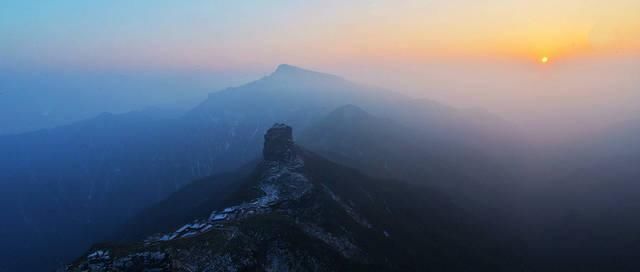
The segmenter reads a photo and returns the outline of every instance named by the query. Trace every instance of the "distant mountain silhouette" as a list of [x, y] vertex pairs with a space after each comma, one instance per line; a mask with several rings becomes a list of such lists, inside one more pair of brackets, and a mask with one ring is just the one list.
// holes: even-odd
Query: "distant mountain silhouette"
[[455, 138], [443, 139], [439, 137], [439, 133], [431, 130], [402, 125], [392, 120], [377, 117], [354, 105], [346, 105], [335, 110], [303, 132], [299, 141], [301, 145], [332, 160], [360, 170], [374, 177], [386, 177], [436, 189], [447, 195], [457, 205], [475, 214], [483, 214], [484, 225], [491, 225], [493, 230], [500, 233], [507, 240], [511, 240], [516, 247], [519, 242], [516, 219], [513, 215], [512, 205], [519, 200], [513, 195], [518, 189], [518, 172], [510, 166], [515, 163], [509, 160], [497, 159], [493, 154], [480, 152], [477, 148], [468, 148], [468, 143]]
[[[450, 190], [454, 188], [469, 188], [480, 181], [497, 180], [494, 184], [486, 183], [482, 185], [503, 187], [509, 185], [497, 182], [506, 178], [508, 167], [499, 168], [494, 165], [500, 162], [488, 153], [480, 152], [476, 149], [467, 148], [468, 142], [461, 141], [454, 136], [449, 139], [440, 137], [442, 132], [423, 128], [404, 125], [391, 119], [379, 118], [354, 105], [346, 105], [335, 110], [303, 132], [300, 141], [302, 145], [334, 160], [360, 169], [375, 176], [417, 181], [428, 185]], [[488, 168], [494, 169], [491, 173], [485, 173]]]
[[228, 76], [222, 77], [222, 75], [191, 71], [185, 73], [176, 71], [148, 71], [144, 73], [138, 73], [131, 71], [95, 71], [68, 69], [27, 69], [0, 67], [0, 135], [18, 134], [70, 124], [93, 117], [103, 112], [123, 113], [134, 110], [140, 110], [149, 107], [166, 107], [182, 111], [188, 110], [203, 99], [211, 89], [227, 86], [231, 80]]

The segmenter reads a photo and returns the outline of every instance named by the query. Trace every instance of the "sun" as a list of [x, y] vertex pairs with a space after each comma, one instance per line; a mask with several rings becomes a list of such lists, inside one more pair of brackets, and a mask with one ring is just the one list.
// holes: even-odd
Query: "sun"
[[544, 64], [548, 63], [549, 59], [547, 56], [543, 56], [540, 60], [540, 62]]

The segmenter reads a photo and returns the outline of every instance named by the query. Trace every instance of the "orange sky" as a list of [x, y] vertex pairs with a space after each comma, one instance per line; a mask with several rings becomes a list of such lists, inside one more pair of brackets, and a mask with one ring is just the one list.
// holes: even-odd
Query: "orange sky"
[[134, 2], [119, 0], [93, 4], [74, 0], [65, 0], [50, 4], [39, 1], [23, 0], [7, 3], [0, 12], [0, 34], [4, 40], [0, 47], [0, 57], [6, 60], [59, 63], [63, 65], [89, 65], [173, 67], [207, 67], [219, 69], [272, 66], [284, 62], [317, 65], [322, 63], [369, 59], [399, 59], [419, 61], [428, 58], [467, 58], [484, 57], [517, 59], [536, 62], [544, 55], [553, 61], [592, 54], [623, 54], [640, 51], [640, 0], [488, 0], [406, 1], [376, 0], [370, 1], [358, 0], [221, 2], [217, 1], [186, 1], [178, 3], [143, 0]]
[[[469, 56], [486, 56], [524, 58], [537, 61], [543, 56], [548, 56], [551, 60], [588, 54], [607, 54], [640, 50], [640, 1], [628, 0], [604, 1], [578, 1], [574, 0], [556, 1], [544, 1], [453, 1], [449, 4], [438, 5], [415, 3], [402, 5], [388, 4], [373, 8], [362, 20], [341, 28], [342, 34], [336, 37], [335, 47], [351, 49], [353, 54], [363, 54], [392, 55], [409, 57], [446, 57], [463, 58]], [[396, 11], [403, 8], [403, 12]]]

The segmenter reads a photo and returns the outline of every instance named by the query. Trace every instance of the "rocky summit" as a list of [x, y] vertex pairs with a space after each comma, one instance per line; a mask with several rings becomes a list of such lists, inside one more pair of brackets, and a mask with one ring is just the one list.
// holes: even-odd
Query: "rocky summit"
[[292, 128], [284, 124], [276, 123], [273, 127], [268, 130], [264, 137], [264, 141], [263, 156], [266, 161], [283, 161], [281, 162], [291, 161], [295, 156], [293, 139], [292, 134]]

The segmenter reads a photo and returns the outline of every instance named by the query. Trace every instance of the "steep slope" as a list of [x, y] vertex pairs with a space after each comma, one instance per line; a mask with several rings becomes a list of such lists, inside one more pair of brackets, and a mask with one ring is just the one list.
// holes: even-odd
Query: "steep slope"
[[224, 205], [230, 196], [244, 186], [243, 180], [246, 180], [252, 173], [258, 162], [252, 162], [234, 171], [215, 175], [197, 180], [190, 183], [160, 202], [144, 210], [135, 216], [114, 235], [110, 239], [125, 241], [132, 241], [141, 240], [147, 237], [149, 233], [168, 232], [175, 229], [185, 224], [195, 218], [200, 218], [207, 217], [211, 212], [211, 207], [216, 207]]
[[[404, 180], [425, 181], [432, 180], [429, 175], [435, 175], [438, 170], [454, 170], [450, 168], [445, 169], [445, 165], [455, 164], [455, 154], [462, 151], [452, 142], [447, 142], [423, 130], [402, 125], [393, 120], [379, 118], [354, 105], [347, 105], [335, 109], [324, 118], [316, 122], [300, 135], [300, 144], [331, 159], [365, 171], [374, 176], [391, 177]], [[438, 185], [445, 185], [455, 183], [452, 171], [447, 182]], [[411, 173], [417, 170], [421, 173]]]
[[[155, 117], [155, 113], [150, 115], [146, 112], [136, 112], [123, 115], [103, 114], [93, 119], [65, 127], [17, 136], [6, 136], [0, 140], [0, 209], [4, 226], [0, 231], [4, 246], [0, 248], [0, 268], [12, 271], [39, 271], [58, 265], [86, 248], [88, 241], [104, 237], [147, 203], [157, 201], [175, 189], [174, 185], [164, 181], [171, 180], [174, 184], [190, 177], [186, 167], [181, 167], [175, 157], [160, 152], [167, 143], [174, 142], [172, 138], [154, 137], [150, 135], [166, 135], [174, 120]], [[66, 245], [64, 250], [52, 250], [50, 245]], [[135, 184], [130, 180], [139, 180]]]
[[301, 145], [330, 159], [361, 170], [373, 176], [386, 177], [418, 183], [438, 188], [467, 200], [477, 198], [485, 202], [487, 198], [498, 199], [500, 191], [504, 195], [508, 194], [514, 185], [512, 181], [515, 176], [514, 166], [517, 165], [515, 161], [496, 158], [490, 154], [481, 152], [477, 149], [465, 147], [464, 143], [440, 138], [431, 131], [403, 125], [393, 120], [380, 118], [373, 115], [354, 105], [347, 105], [337, 109], [302, 133], [300, 140]]
[[[371, 179], [357, 171], [328, 161], [293, 144], [290, 127], [277, 124], [265, 134], [264, 159], [248, 177], [238, 179], [245, 185], [227, 198], [224, 202], [211, 205], [209, 216], [185, 207], [183, 212], [195, 216], [185, 225], [170, 232], [150, 235], [144, 242], [122, 245], [97, 244], [90, 252], [68, 267], [67, 271], [129, 271], [146, 268], [161, 271], [247, 271], [375, 271], [436, 270], [461, 271], [490, 269], [498, 271], [517, 265], [501, 259], [509, 255], [500, 249], [500, 245], [482, 230], [482, 226], [474, 225], [474, 219], [457, 208], [443, 196], [430, 190], [396, 181]], [[193, 183], [175, 194], [188, 195], [195, 191], [191, 186], [205, 188], [203, 183]], [[168, 200], [174, 205], [184, 207], [185, 197], [173, 197]]]
[[502, 238], [505, 245], [510, 244], [512, 248], [521, 248], [523, 240], [519, 227], [521, 221], [513, 207], [520, 201], [515, 194], [519, 189], [518, 182], [518, 161], [508, 160], [462, 146], [461, 142], [443, 140], [430, 131], [402, 125], [392, 120], [376, 117], [353, 105], [347, 105], [337, 109], [302, 133], [299, 142], [305, 147], [332, 160], [360, 170], [374, 177], [384, 177], [438, 189], [449, 197], [451, 201], [471, 214], [478, 216], [478, 222], [490, 227], [491, 231]]

